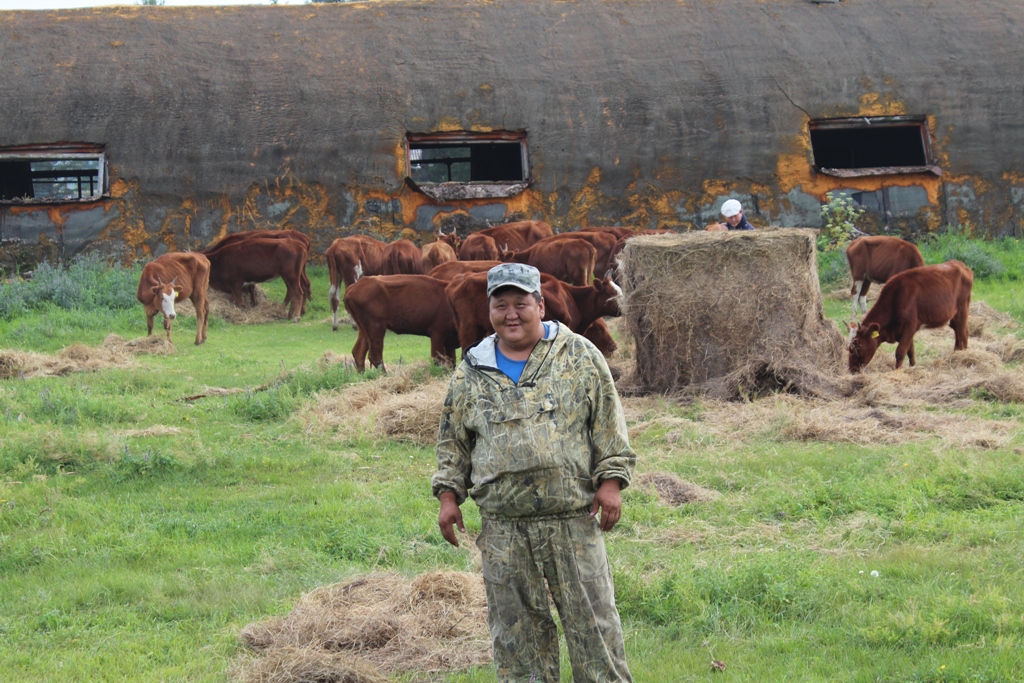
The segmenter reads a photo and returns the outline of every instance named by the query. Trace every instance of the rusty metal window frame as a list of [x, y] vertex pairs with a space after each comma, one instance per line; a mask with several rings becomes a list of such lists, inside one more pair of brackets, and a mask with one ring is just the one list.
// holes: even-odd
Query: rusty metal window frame
[[[531, 184], [526, 131], [497, 131], [482, 133], [461, 131], [457, 132], [406, 133], [406, 183], [414, 190], [427, 195], [436, 201], [511, 197], [524, 191]], [[431, 146], [444, 147], [491, 143], [496, 142], [519, 143], [522, 181], [470, 181], [418, 182], [412, 179], [413, 150]], [[434, 161], [448, 164], [450, 173], [451, 163], [464, 162], [468, 159], [449, 158]]]
[[814, 131], [841, 130], [858, 130], [889, 129], [897, 127], [906, 128], [915, 128], [919, 131], [922, 154], [926, 164], [920, 165], [840, 168], [822, 167], [815, 161], [813, 167], [817, 172], [834, 177], [859, 177], [900, 174], [930, 173], [940, 177], [943, 173], [932, 153], [930, 137], [925, 116], [875, 116], [873, 117], [850, 117], [812, 120], [807, 124], [811, 136], [813, 156], [813, 135]]
[[[109, 176], [104, 146], [90, 143], [56, 143], [52, 144], [8, 146], [0, 147], [0, 163], [15, 161], [30, 162], [27, 182], [33, 186], [33, 196], [22, 195], [18, 197], [0, 198], [0, 204], [8, 205], [85, 203], [97, 201], [109, 195]], [[57, 162], [61, 161], [84, 162], [96, 162], [96, 169], [78, 169], [35, 171], [31, 169], [31, 162]], [[35, 196], [34, 188], [38, 184], [76, 186], [75, 190], [69, 190], [69, 196]]]

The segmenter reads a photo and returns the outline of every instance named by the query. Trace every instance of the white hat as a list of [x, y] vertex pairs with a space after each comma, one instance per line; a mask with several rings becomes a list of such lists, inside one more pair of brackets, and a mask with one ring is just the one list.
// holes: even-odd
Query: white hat
[[721, 212], [726, 219], [737, 215], [742, 212], [742, 207], [740, 202], [735, 199], [729, 199], [722, 205]]

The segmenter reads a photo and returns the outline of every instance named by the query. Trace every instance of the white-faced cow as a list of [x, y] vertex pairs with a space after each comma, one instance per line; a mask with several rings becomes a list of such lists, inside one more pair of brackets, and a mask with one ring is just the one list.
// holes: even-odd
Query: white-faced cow
[[211, 266], [209, 260], [202, 253], [182, 252], [171, 252], [163, 255], [144, 265], [137, 291], [137, 299], [144, 305], [147, 321], [147, 335], [152, 335], [155, 315], [162, 312], [164, 318], [163, 325], [170, 342], [172, 325], [176, 315], [174, 304], [185, 297], [192, 301], [196, 314], [197, 328], [195, 344], [199, 345], [206, 341], [209, 310], [207, 297]]
[[909, 269], [924, 266], [924, 260], [918, 248], [913, 244], [898, 238], [886, 236], [866, 236], [853, 240], [845, 250], [853, 281], [851, 292], [853, 308], [853, 315], [857, 315], [858, 301], [863, 314], [867, 311], [867, 293], [872, 282], [883, 284], [896, 274]]
[[849, 347], [849, 370], [855, 374], [870, 362], [881, 343], [896, 343], [896, 369], [901, 368], [905, 356], [909, 358], [910, 365], [915, 366], [914, 346], [913, 341], [916, 331], [922, 327], [938, 328], [948, 324], [955, 332], [955, 350], [966, 350], [968, 342], [968, 318], [974, 273], [963, 262], [952, 260], [945, 263], [910, 269], [894, 275], [883, 287], [876, 302], [860, 324], [851, 324], [851, 337]]

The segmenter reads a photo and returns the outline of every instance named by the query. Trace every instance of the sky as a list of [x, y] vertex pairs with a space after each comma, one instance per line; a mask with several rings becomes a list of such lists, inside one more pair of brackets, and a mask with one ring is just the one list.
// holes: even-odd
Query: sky
[[[135, 5], [140, 4], [132, 0], [0, 0], [0, 10], [42, 10], [93, 7], [119, 5]], [[269, 0], [165, 0], [165, 6], [228, 5], [265, 5], [274, 4]], [[306, 0], [278, 0], [278, 4], [282, 5], [295, 4], [305, 4]]]

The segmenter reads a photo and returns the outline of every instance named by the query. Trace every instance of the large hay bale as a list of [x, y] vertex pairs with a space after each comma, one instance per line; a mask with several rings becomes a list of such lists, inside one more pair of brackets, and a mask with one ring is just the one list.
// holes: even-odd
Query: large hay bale
[[801, 229], [772, 229], [736, 232], [705, 232], [635, 237], [628, 242], [621, 257], [625, 296], [625, 315], [636, 345], [636, 380], [641, 391], [660, 393], [697, 393], [725, 399], [778, 389], [823, 396], [837, 396], [844, 392], [840, 378], [845, 339], [835, 323], [824, 318], [813, 232]]

